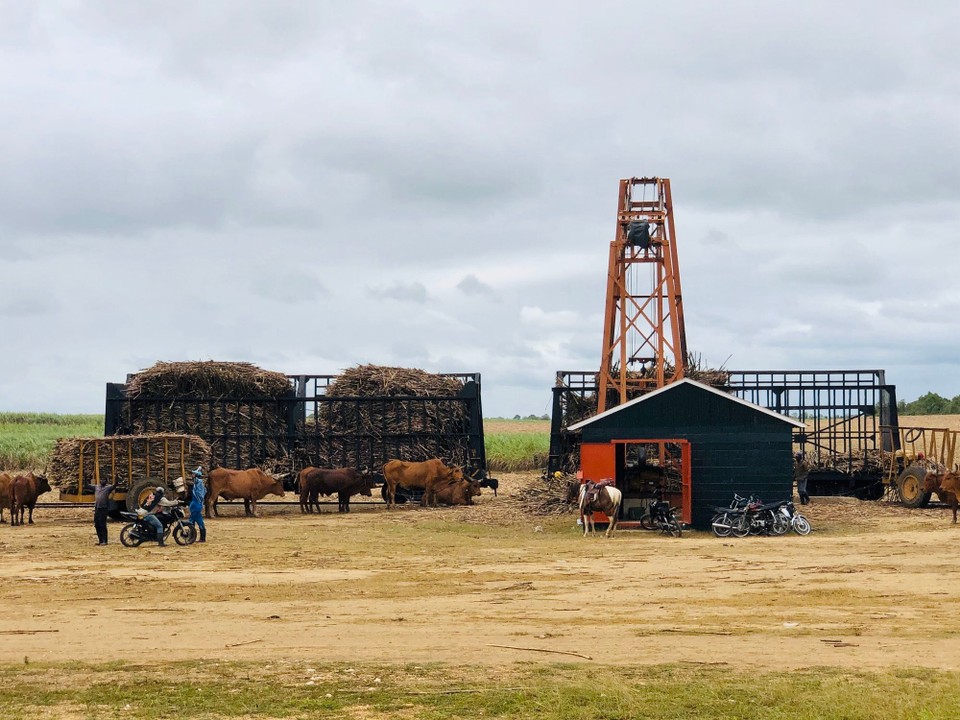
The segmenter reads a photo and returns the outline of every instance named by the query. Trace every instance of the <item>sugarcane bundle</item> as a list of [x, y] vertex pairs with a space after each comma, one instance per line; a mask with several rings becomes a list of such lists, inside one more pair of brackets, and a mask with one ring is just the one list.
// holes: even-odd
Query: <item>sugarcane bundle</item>
[[188, 477], [189, 471], [199, 466], [209, 470], [211, 458], [211, 446], [198, 436], [168, 433], [114, 436], [91, 438], [80, 437], [59, 439], [52, 450], [46, 470], [51, 485], [62, 488], [74, 486], [96, 485], [102, 478], [113, 484], [122, 484], [141, 479], [154, 479], [168, 485], [177, 477]]
[[390, 367], [367, 364], [345, 370], [327, 387], [326, 400], [317, 403], [315, 415], [306, 421], [304, 460], [322, 467], [357, 466], [363, 457], [382, 456], [384, 460], [396, 457], [410, 462], [438, 457], [450, 464], [464, 465], [469, 457], [468, 448], [469, 419], [465, 401], [457, 399], [465, 385], [459, 378], [430, 373], [417, 369]]
[[211, 444], [214, 464], [231, 467], [248, 466], [282, 466], [287, 462], [286, 435], [288, 427], [289, 399], [294, 395], [290, 380], [283, 374], [265, 370], [249, 363], [201, 361], [197, 362], [161, 362], [132, 376], [126, 386], [127, 401], [124, 406], [123, 428], [134, 434], [171, 433], [200, 435]]

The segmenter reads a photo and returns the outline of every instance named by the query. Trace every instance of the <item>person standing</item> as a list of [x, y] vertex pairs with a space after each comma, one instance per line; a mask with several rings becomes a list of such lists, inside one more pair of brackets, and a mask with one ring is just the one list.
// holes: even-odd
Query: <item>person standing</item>
[[105, 478], [101, 478], [100, 483], [95, 489], [94, 518], [94, 524], [98, 539], [98, 546], [103, 546], [108, 544], [107, 518], [110, 507], [110, 496], [115, 484], [108, 484]]
[[199, 535], [198, 542], [206, 542], [206, 532], [203, 515], [205, 495], [205, 487], [202, 475], [202, 468], [198, 467], [193, 472], [193, 482], [189, 506], [190, 512], [190, 522], [199, 530]]
[[794, 480], [796, 481], [797, 491], [801, 505], [806, 505], [811, 501], [807, 491], [807, 485], [809, 472], [809, 468], [804, 460], [804, 456], [802, 452], [797, 452], [794, 457], [795, 461], [794, 472]]

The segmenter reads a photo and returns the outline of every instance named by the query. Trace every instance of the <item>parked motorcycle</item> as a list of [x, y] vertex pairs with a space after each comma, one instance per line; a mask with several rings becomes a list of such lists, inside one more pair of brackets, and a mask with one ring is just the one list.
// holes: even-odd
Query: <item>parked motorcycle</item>
[[798, 535], [806, 535], [810, 533], [812, 528], [808, 520], [800, 513], [796, 509], [793, 501], [786, 501], [781, 505], [780, 512], [788, 524], [788, 528], [792, 528]]
[[715, 514], [711, 521], [711, 527], [714, 534], [718, 537], [728, 537], [732, 532], [733, 526], [737, 519], [749, 502], [757, 500], [754, 497], [746, 498], [734, 493], [734, 497], [729, 506], [725, 508], [721, 507], [713, 507]]
[[[197, 538], [196, 528], [185, 519], [182, 505], [175, 505], [155, 516], [161, 521], [163, 529], [163, 536], [165, 541], [172, 535], [177, 544], [183, 546], [192, 544]], [[145, 542], [156, 541], [156, 533], [152, 526], [144, 522], [143, 517], [134, 512], [122, 511], [120, 515], [131, 521], [120, 530], [120, 540], [123, 545], [129, 547], [136, 547]]]
[[737, 537], [744, 537], [749, 534], [760, 535], [782, 535], [791, 527], [780, 511], [782, 502], [765, 504], [757, 498], [749, 503], [737, 517], [732, 527], [732, 534]]
[[639, 521], [642, 528], [650, 530], [658, 530], [663, 534], [668, 534], [674, 537], [680, 537], [682, 533], [682, 525], [676, 516], [677, 508], [672, 508], [668, 502], [660, 499], [654, 499], [648, 506], [646, 511]]

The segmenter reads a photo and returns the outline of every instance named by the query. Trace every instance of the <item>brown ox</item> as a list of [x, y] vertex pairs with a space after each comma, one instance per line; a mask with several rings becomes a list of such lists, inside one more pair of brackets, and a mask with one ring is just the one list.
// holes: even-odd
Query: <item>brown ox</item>
[[950, 472], [939, 474], [930, 472], [924, 477], [923, 492], [935, 492], [940, 500], [949, 506], [953, 514], [953, 523], [957, 524], [958, 506], [958, 497], [960, 497], [960, 473]]
[[436, 505], [435, 487], [440, 482], [452, 480], [463, 480], [462, 470], [458, 467], [448, 467], [439, 459], [433, 459], [421, 462], [406, 462], [398, 460], [390, 460], [383, 467], [388, 508], [394, 507], [396, 490], [398, 485], [408, 489], [423, 489], [423, 494], [420, 505]]
[[357, 494], [370, 496], [374, 483], [357, 470], [352, 468], [324, 469], [305, 467], [299, 474], [298, 479], [300, 491], [300, 512], [312, 513], [314, 506], [320, 512], [318, 495], [338, 494], [338, 512], [350, 513], [349, 502], [351, 496]]
[[283, 475], [269, 474], [257, 468], [242, 470], [234, 470], [223, 468], [216, 468], [209, 473], [209, 487], [205, 500], [205, 516], [211, 518], [211, 508], [213, 516], [218, 516], [217, 504], [220, 496], [227, 500], [243, 499], [244, 503], [245, 515], [257, 517], [256, 502], [269, 494], [284, 497], [284, 491], [281, 481]]
[[459, 480], [455, 479], [438, 483], [435, 487], [436, 498], [440, 504], [449, 505], [473, 505], [473, 497], [480, 496], [480, 481], [469, 478], [463, 478]]
[[32, 513], [38, 497], [52, 489], [44, 475], [36, 475], [31, 472], [26, 475], [19, 475], [13, 478], [11, 490], [11, 525], [24, 525], [24, 513], [29, 510], [29, 517], [28, 524], [33, 524]]
[[2, 515], [5, 508], [9, 508], [12, 517], [12, 489], [13, 477], [6, 473], [0, 473], [0, 523], [6, 522]]

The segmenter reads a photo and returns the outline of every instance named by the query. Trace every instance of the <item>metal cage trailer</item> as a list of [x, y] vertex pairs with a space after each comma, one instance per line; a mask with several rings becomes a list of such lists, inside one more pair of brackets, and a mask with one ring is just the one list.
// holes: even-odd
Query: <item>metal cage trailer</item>
[[[212, 446], [212, 465], [236, 468], [263, 466], [291, 473], [288, 483], [302, 467], [355, 467], [382, 479], [381, 469], [386, 461], [396, 458], [413, 461], [441, 457], [445, 462], [461, 466], [465, 474], [485, 482], [487, 478], [479, 373], [442, 374], [463, 383], [459, 392], [451, 395], [421, 396], [345, 396], [328, 394], [337, 375], [288, 375], [291, 391], [280, 398], [162, 398], [128, 397], [125, 384], [106, 384], [105, 433], [120, 435], [155, 431], [187, 432], [201, 437]], [[276, 421], [267, 426], [258, 421], [266, 417]]]
[[[794, 428], [793, 439], [796, 448], [804, 454], [812, 467], [808, 481], [811, 494], [839, 495], [843, 494], [878, 500], [884, 493], [889, 466], [888, 455], [899, 448], [897, 434], [883, 433], [883, 427], [898, 428], [895, 386], [886, 383], [884, 370], [826, 370], [740, 371], [727, 371], [727, 384], [719, 388], [737, 397], [804, 423], [804, 428]], [[553, 391], [553, 407], [548, 471], [575, 471], [579, 464], [579, 434], [566, 429], [596, 413], [598, 386], [596, 371], [559, 371]]]

